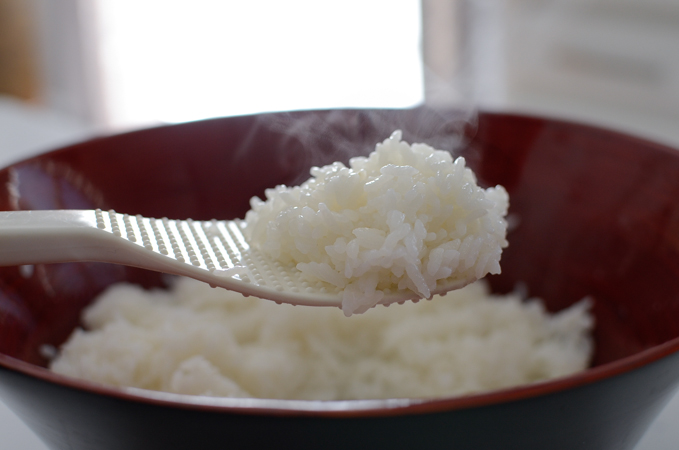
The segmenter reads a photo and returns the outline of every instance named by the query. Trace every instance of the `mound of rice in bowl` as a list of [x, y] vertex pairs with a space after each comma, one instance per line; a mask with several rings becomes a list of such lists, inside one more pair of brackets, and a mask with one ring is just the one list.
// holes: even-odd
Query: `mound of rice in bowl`
[[204, 283], [182, 278], [169, 290], [146, 291], [137, 286], [122, 284], [113, 286], [83, 312], [84, 329], [75, 330], [50, 366], [55, 372], [113, 386], [132, 387], [196, 395], [322, 400], [453, 396], [509, 387], [571, 374], [587, 367], [592, 351], [591, 330], [593, 322], [587, 302], [580, 302], [556, 314], [549, 314], [538, 300], [527, 301], [517, 294], [492, 295], [483, 279], [436, 300], [375, 309], [347, 319], [337, 308], [282, 305], [220, 289], [213, 289]]
[[296, 187], [279, 186], [266, 191], [266, 202], [254, 197], [245, 218], [247, 238], [273, 257], [286, 264], [294, 264], [309, 279], [322, 281], [342, 292], [342, 309], [347, 316], [363, 312], [379, 303], [386, 293], [396, 290], [408, 290], [417, 298], [429, 298], [440, 290], [442, 281], [461, 287], [490, 273], [499, 273], [502, 250], [506, 245], [508, 196], [502, 185], [485, 189], [479, 187], [475, 176], [460, 156], [454, 160], [449, 152], [435, 149], [425, 144], [409, 144], [401, 140], [401, 131], [396, 131], [367, 157], [351, 158], [348, 167], [338, 162], [320, 168], [312, 167], [310, 179]]

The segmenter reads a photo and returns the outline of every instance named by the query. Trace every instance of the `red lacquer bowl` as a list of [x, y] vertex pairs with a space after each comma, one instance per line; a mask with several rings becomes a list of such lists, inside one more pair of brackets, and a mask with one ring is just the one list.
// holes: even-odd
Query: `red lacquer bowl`
[[52, 448], [84, 449], [283, 448], [361, 448], [552, 449], [632, 449], [679, 381], [679, 151], [611, 131], [542, 118], [483, 113], [474, 122], [465, 122], [457, 112], [418, 109], [392, 111], [310, 111], [217, 119], [151, 129], [97, 139], [32, 158], [0, 171], [0, 209], [100, 208], [153, 217], [227, 219], [244, 216], [250, 198], [279, 183], [294, 184], [307, 178], [309, 167], [368, 153], [394, 130], [401, 127], [408, 142], [426, 142], [465, 156], [483, 185], [503, 184], [510, 193], [512, 219], [517, 225], [509, 235], [510, 245], [502, 257], [503, 274], [489, 279], [497, 292], [506, 292], [523, 282], [531, 295], [542, 297], [550, 310], [557, 311], [588, 295], [594, 299], [596, 351], [591, 369], [571, 377], [487, 394], [431, 400], [406, 400], [329, 402], [217, 399], [108, 388], [49, 373], [39, 347], [45, 344], [59, 345], [79, 323], [80, 310], [108, 285], [124, 280], [159, 287], [163, 279], [156, 273], [103, 264], [37, 265], [31, 272], [14, 267], [0, 268], [0, 396]]

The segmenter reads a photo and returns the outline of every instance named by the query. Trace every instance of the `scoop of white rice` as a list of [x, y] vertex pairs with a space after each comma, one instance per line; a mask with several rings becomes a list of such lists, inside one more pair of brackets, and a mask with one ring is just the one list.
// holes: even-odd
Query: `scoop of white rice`
[[346, 315], [363, 312], [379, 303], [385, 294], [394, 290], [408, 290], [422, 298], [431, 298], [441, 280], [458, 281], [463, 285], [492, 273], [499, 273], [502, 250], [507, 245], [505, 216], [508, 208], [508, 196], [502, 185], [485, 189], [478, 187], [474, 173], [465, 166], [464, 158], [453, 159], [450, 153], [422, 144], [409, 144], [401, 140], [401, 131], [396, 131], [368, 156], [350, 159], [350, 168], [338, 162], [321, 168], [312, 167], [310, 179], [297, 187], [280, 186], [267, 190], [265, 202], [256, 197], [251, 200], [251, 209], [246, 216], [246, 233], [250, 241], [283, 263], [293, 264], [310, 279], [323, 281], [342, 291], [342, 308]]
[[347, 320], [338, 309], [281, 305], [219, 289], [188, 279], [180, 279], [170, 291], [147, 291], [132, 285], [113, 286], [85, 311], [83, 319], [86, 330], [76, 330], [50, 366], [56, 372], [105, 384], [198, 395], [320, 400], [450, 396], [503, 388], [566, 375], [586, 368], [593, 347], [589, 334], [592, 324], [586, 301], [550, 316], [538, 300], [525, 301], [518, 295], [492, 296], [482, 280], [435, 301], [375, 309]]

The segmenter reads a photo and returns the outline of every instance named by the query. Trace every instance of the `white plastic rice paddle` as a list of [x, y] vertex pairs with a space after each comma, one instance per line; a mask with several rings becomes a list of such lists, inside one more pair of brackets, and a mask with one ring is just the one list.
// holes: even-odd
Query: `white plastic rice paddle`
[[[157, 219], [98, 210], [61, 210], [0, 212], [0, 266], [87, 261], [92, 261], [119, 264], [189, 277], [230, 290], [279, 302], [300, 305], [341, 307], [342, 290], [326, 283], [308, 281], [294, 265], [285, 266], [250, 245], [242, 232], [243, 222], [239, 220], [229, 221], [206, 221]], [[386, 304], [419, 298], [417, 294], [408, 290], [397, 290], [385, 295], [378, 304]], [[448, 282], [439, 281], [435, 295], [459, 288], [473, 281], [455, 279]]]

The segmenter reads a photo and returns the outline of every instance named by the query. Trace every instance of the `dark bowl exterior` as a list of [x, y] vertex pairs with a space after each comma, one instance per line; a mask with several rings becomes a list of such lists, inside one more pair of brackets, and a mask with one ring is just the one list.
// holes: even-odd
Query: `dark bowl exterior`
[[574, 376], [535, 385], [454, 399], [372, 402], [301, 402], [267, 401], [245, 403], [231, 399], [194, 398], [105, 388], [50, 373], [40, 349], [43, 344], [59, 345], [78, 324], [80, 312], [98, 293], [116, 281], [132, 281], [147, 286], [163, 286], [163, 277], [156, 273], [105, 264], [36, 265], [30, 273], [15, 267], [0, 268], [0, 395], [51, 448], [96, 449], [119, 448], [269, 448], [275, 446], [302, 448], [345, 448], [351, 445], [403, 448], [631, 449], [679, 383], [679, 208], [679, 154], [675, 150], [611, 131], [550, 119], [483, 112], [471, 123], [456, 111], [410, 110], [303, 111], [217, 119], [156, 128], [93, 140], [36, 157], [0, 171], [0, 210], [79, 208], [99, 208], [154, 217], [227, 219], [244, 216], [250, 198], [277, 184], [295, 184], [307, 178], [309, 167], [368, 153], [396, 128], [401, 128], [407, 141], [428, 143], [466, 157], [482, 185], [503, 184], [510, 193], [513, 228], [502, 260], [503, 274], [489, 279], [496, 291], [507, 292], [521, 282], [551, 310], [560, 310], [587, 295], [593, 298], [596, 323], [593, 368]]
[[248, 449], [290, 448], [301, 449], [393, 448], [398, 449], [504, 449], [521, 450], [632, 449], [661, 409], [676, 383], [679, 370], [679, 355], [675, 353], [642, 368], [568, 389], [551, 389], [545, 394], [492, 403], [460, 407], [453, 402], [443, 401], [386, 409], [329, 413], [324, 405], [319, 403], [317, 411], [281, 411], [273, 408], [286, 406], [272, 401], [269, 409], [243, 408], [215, 405], [178, 405], [170, 395], [168, 401], [159, 401], [109, 392], [65, 386], [10, 370], [0, 370], [0, 393], [5, 401], [51, 448], [80, 450], [219, 449], [229, 448]]

